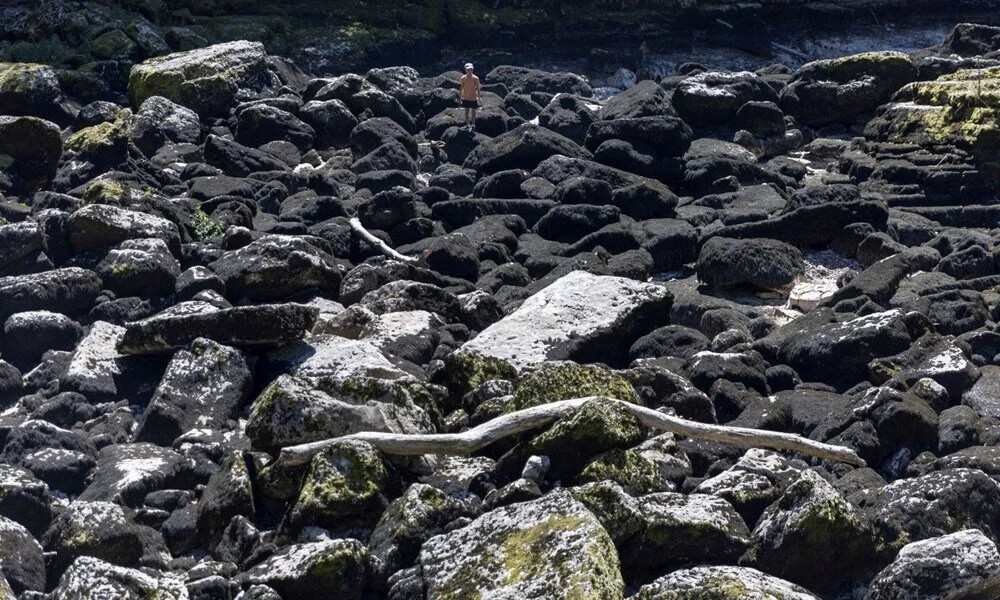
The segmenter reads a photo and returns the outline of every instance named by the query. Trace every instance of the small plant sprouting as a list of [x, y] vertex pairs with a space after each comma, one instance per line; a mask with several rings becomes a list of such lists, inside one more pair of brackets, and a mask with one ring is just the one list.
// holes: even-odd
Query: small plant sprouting
[[220, 236], [225, 233], [226, 228], [215, 221], [200, 207], [191, 215], [190, 221], [190, 225], [193, 230], [194, 236], [197, 241], [203, 241], [211, 238]]

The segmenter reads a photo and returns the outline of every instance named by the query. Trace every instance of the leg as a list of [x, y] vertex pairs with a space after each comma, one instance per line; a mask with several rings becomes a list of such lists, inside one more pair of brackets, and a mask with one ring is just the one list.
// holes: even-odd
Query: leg
[[465, 125], [468, 126], [471, 122], [471, 111], [469, 108], [465, 108], [464, 111], [464, 117]]
[[474, 109], [470, 109], [471, 114], [471, 118], [470, 127], [474, 129], [475, 127], [476, 120], [477, 114], [477, 109], [473, 108]]

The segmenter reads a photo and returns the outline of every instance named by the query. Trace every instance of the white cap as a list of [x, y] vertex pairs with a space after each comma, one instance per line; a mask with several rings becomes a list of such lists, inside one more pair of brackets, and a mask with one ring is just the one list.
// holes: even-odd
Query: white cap
[[474, 68], [472, 63], [466, 63], [464, 68], [466, 69], [464, 70], [469, 70]]

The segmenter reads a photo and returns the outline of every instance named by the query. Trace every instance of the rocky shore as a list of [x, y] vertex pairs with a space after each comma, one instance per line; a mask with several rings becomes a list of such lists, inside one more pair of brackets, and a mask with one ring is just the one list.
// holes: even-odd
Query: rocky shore
[[[112, 58], [0, 64], [0, 600], [375, 600], [555, 599], [576, 600], [802, 600], [991, 599], [1000, 596], [1000, 237], [1000, 27], [961, 24], [937, 46], [909, 54], [883, 51], [752, 71], [723, 71], [692, 61], [658, 80], [621, 81], [624, 91], [601, 89], [582, 75], [503, 65], [482, 74], [482, 106], [475, 131], [462, 128], [456, 71], [430, 75], [400, 66], [318, 76], [250, 38], [171, 52], [183, 31], [121, 27], [87, 49], [130, 47], [127, 73]], [[6, 37], [17, 14], [70, 36], [80, 15], [55, 2], [1, 8]], [[743, 445], [668, 432], [662, 422], [737, 427]], [[867, 2], [830, 2], [824, 15], [872, 8]], [[241, 2], [184, 5], [192, 19], [215, 4], [219, 15]], [[808, 444], [845, 450], [843, 461], [807, 451]], [[807, 444], [758, 446], [771, 433]], [[144, 2], [138, 10], [149, 20], [168, 3]], [[473, 448], [468, 433], [485, 431], [496, 441]], [[576, 399], [572, 407], [541, 419], [547, 405]], [[6, 54], [49, 42], [4, 42]], [[495, 424], [536, 418], [516, 431]]]

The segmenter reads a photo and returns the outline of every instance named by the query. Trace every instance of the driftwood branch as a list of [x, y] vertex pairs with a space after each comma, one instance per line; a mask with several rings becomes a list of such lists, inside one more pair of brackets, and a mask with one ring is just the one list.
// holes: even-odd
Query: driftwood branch
[[[278, 460], [289, 466], [304, 464], [325, 448], [343, 440], [358, 440], [368, 442], [387, 454], [396, 455], [446, 454], [451, 455], [470, 454], [498, 440], [548, 425], [557, 419], [573, 412], [597, 397], [586, 397], [555, 402], [518, 411], [504, 415], [460, 433], [438, 434], [400, 434], [381, 432], [364, 432], [283, 448]], [[791, 450], [812, 456], [862, 467], [867, 464], [854, 451], [846, 447], [814, 441], [795, 434], [701, 423], [669, 415], [620, 400], [602, 399], [623, 405], [648, 427], [692, 438], [703, 439], [747, 447], [764, 447], [779, 450]]]
[[357, 218], [350, 218], [349, 223], [352, 230], [360, 237], [367, 242], [377, 247], [385, 255], [396, 260], [412, 264], [418, 264], [425, 260], [426, 256], [421, 256], [417, 257], [404, 255], [392, 248], [382, 240], [375, 236], [365, 228]]
[[809, 61], [811, 57], [808, 55], [790, 47], [773, 42], [771, 42], [771, 46], [776, 49], [782, 51], [803, 60]]

